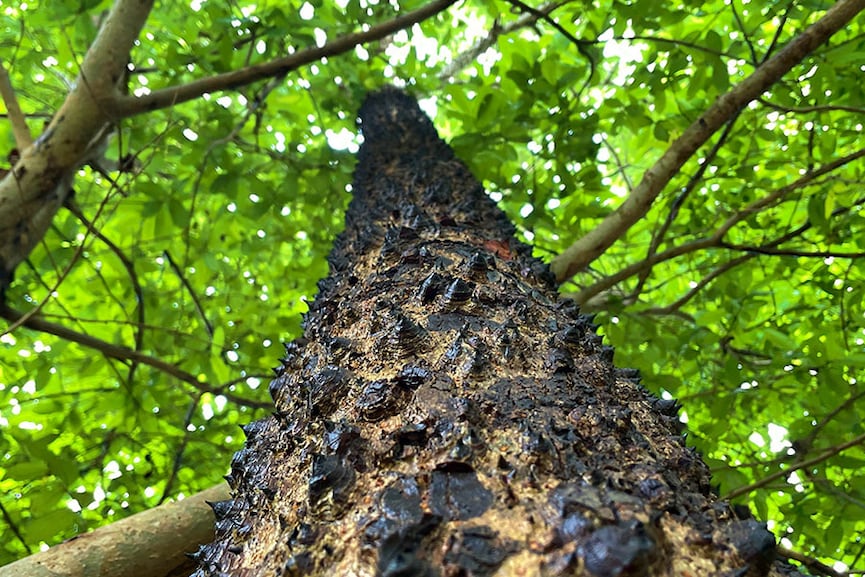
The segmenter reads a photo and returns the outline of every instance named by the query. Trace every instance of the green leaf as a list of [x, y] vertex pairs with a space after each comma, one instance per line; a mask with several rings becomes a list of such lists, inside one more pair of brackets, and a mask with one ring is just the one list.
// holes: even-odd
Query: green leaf
[[46, 475], [49, 469], [44, 461], [29, 461], [15, 464], [5, 469], [5, 477], [12, 479], [28, 480]]
[[178, 228], [183, 228], [189, 223], [189, 214], [182, 202], [172, 197], [168, 202], [168, 209], [174, 226]]
[[57, 509], [49, 513], [28, 520], [24, 526], [28, 539], [34, 542], [47, 541], [61, 531], [68, 531], [73, 528], [76, 517], [74, 513], [67, 509]]
[[768, 340], [784, 351], [796, 351], [799, 347], [799, 343], [784, 333], [775, 329], [768, 327], [763, 327], [762, 331]]

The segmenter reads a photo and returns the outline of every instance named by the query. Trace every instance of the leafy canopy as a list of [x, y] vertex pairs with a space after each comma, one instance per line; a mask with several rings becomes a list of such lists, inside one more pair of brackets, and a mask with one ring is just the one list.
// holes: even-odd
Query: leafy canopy
[[[22, 327], [0, 337], [0, 564], [182, 494], [190, 495], [217, 482], [242, 441], [237, 427], [267, 412], [267, 376], [286, 342], [300, 334], [300, 316], [327, 270], [325, 256], [341, 225], [357, 143], [353, 116], [365, 92], [386, 83], [407, 84], [435, 116], [437, 126], [547, 261], [610, 215], [668, 145], [714, 101], [824, 13], [831, 3], [766, 0], [664, 3], [597, 0], [536, 5], [533, 13], [517, 1], [462, 2], [430, 21], [279, 78], [124, 120], [109, 147], [108, 156], [136, 155], [142, 170], [110, 179], [86, 167], [75, 181], [74, 209], [62, 211], [7, 293], [8, 305], [23, 311], [42, 304], [41, 317], [96, 340], [97, 346]], [[781, 538], [781, 545], [845, 567], [865, 568], [865, 457], [862, 422], [865, 355], [865, 229], [862, 161], [837, 162], [860, 150], [865, 104], [862, 80], [863, 25], [860, 19], [838, 34], [732, 119], [675, 177], [642, 220], [589, 267], [561, 287], [597, 316], [620, 365], [639, 368], [653, 391], [681, 399], [691, 439], [712, 466], [721, 494], [736, 492]], [[422, 3], [354, 0], [226, 2], [158, 3], [132, 56], [129, 90], [135, 95], [269, 60], [396, 16]], [[63, 100], [110, 1], [1, 3], [0, 48], [32, 131], [37, 134]], [[15, 146], [9, 123], [0, 123], [3, 156]], [[106, 351], [115, 344], [135, 352], [119, 360]], [[722, 238], [706, 242], [726, 222], [731, 225]]]

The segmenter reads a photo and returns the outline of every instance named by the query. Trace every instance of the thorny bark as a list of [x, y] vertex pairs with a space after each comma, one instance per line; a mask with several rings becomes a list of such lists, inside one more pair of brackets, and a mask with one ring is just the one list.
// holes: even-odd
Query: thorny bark
[[331, 270], [305, 320], [305, 336], [291, 344], [270, 388], [276, 407], [274, 416], [246, 426], [247, 445], [235, 455], [228, 478], [234, 498], [215, 505], [217, 541], [199, 549], [197, 575], [576, 575], [580, 576], [779, 575], [793, 571], [775, 561], [775, 538], [756, 520], [738, 517], [711, 493], [708, 468], [681, 437], [676, 402], [659, 400], [639, 385], [636, 373], [612, 366], [612, 353], [572, 301], [558, 301], [551, 272], [513, 237], [514, 229], [410, 98], [392, 89], [371, 96], [359, 112], [364, 136], [344, 231], [329, 258]]

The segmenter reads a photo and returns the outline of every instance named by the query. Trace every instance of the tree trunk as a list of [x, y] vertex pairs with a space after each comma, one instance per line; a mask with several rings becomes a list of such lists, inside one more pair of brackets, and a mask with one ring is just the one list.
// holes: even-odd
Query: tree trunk
[[572, 302], [558, 300], [550, 270], [513, 237], [514, 229], [410, 97], [391, 89], [370, 96], [360, 112], [363, 141], [344, 230], [330, 256], [331, 275], [319, 283], [320, 292], [305, 320], [305, 337], [291, 343], [271, 387], [276, 414], [246, 427], [247, 445], [235, 455], [228, 480], [235, 498], [215, 504], [217, 541], [198, 550], [198, 575], [647, 575], [780, 575], [791, 570], [775, 563], [775, 540], [765, 527], [752, 519], [740, 519], [711, 493], [709, 470], [680, 433], [676, 403], [658, 399], [641, 387], [634, 371], [613, 368], [612, 353]]

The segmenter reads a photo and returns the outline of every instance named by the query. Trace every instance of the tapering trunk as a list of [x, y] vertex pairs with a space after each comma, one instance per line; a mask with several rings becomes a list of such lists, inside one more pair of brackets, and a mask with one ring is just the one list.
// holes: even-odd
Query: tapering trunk
[[657, 399], [640, 386], [635, 372], [613, 368], [611, 351], [570, 301], [558, 301], [551, 273], [513, 235], [515, 230], [409, 96], [391, 89], [370, 96], [359, 113], [364, 137], [344, 231], [330, 256], [331, 271], [305, 320], [305, 337], [291, 344], [270, 388], [276, 407], [275, 415], [247, 426], [247, 446], [235, 455], [229, 480], [235, 498], [215, 504], [218, 539], [198, 552], [199, 575], [652, 575], [766, 575], [788, 571], [774, 562], [774, 537], [756, 520], [736, 518], [728, 505], [712, 496], [708, 468], [681, 437], [675, 403]]

